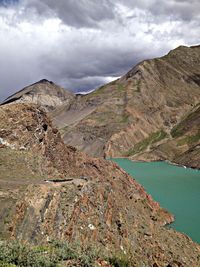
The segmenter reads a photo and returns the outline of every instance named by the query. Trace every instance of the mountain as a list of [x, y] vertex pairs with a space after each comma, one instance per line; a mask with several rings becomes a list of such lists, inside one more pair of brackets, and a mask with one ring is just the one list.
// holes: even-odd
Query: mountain
[[166, 159], [178, 164], [200, 169], [200, 102], [189, 112], [184, 115], [180, 122], [173, 127], [170, 132], [170, 135], [159, 142], [155, 144], [150, 144], [147, 151], [141, 151], [141, 153], [131, 157], [132, 159], [136, 158], [142, 160], [164, 160]]
[[[144, 152], [151, 151], [150, 146], [156, 147], [166, 140], [171, 144], [172, 134], [173, 128], [179, 125], [184, 117], [191, 112], [200, 101], [200, 46], [187, 47], [181, 46], [173, 50], [163, 57], [144, 61], [140, 63], [119, 79], [103, 86], [90, 94], [82, 96], [77, 96], [71, 104], [57, 109], [51, 113], [55, 121], [55, 125], [59, 128], [66, 143], [74, 146], [94, 156], [117, 157], [130, 157], [136, 159], [150, 160], [159, 159], [168, 159], [168, 152], [162, 149], [162, 157], [157, 154], [154, 156]], [[181, 149], [180, 152], [185, 152], [185, 149]], [[169, 159], [174, 159], [171, 155]]]
[[0, 219], [0, 237], [4, 239], [16, 239], [43, 247], [53, 239], [66, 240], [71, 243], [76, 242], [82, 247], [92, 246], [102, 251], [103, 255], [123, 255], [131, 261], [131, 266], [164, 267], [168, 266], [181, 267], [200, 266], [200, 246], [196, 244], [188, 237], [171, 229], [167, 229], [164, 225], [173, 221], [173, 216], [163, 209], [146, 193], [142, 187], [116, 164], [111, 161], [90, 157], [70, 146], [65, 145], [58, 130], [52, 124], [45, 112], [36, 105], [11, 103], [13, 104], [0, 106]]
[[32, 103], [40, 105], [48, 111], [52, 110], [59, 106], [63, 105], [64, 103], [66, 104], [74, 98], [74, 94], [66, 90], [50, 81], [44, 79], [31, 85], [26, 87], [4, 100], [2, 104], [6, 104], [14, 102], [17, 103]]

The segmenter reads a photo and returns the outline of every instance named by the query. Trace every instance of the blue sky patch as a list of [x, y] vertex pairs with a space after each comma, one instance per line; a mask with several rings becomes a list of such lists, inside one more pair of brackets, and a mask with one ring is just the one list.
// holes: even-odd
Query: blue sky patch
[[8, 6], [19, 2], [19, 0], [0, 0], [0, 5], [3, 6]]

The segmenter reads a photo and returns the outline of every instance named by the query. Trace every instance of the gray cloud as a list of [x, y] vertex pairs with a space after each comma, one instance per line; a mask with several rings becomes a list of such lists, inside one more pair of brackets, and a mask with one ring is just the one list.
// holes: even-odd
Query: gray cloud
[[200, 11], [200, 1], [198, 0], [173, 0], [169, 1], [151, 0], [134, 0], [136, 1], [128, 0], [122, 0], [124, 1], [118, 0], [116, 1], [120, 4], [124, 3], [123, 4], [133, 9], [135, 8], [139, 8], [140, 9], [145, 10], [154, 15], [154, 19], [157, 20], [162, 18], [163, 19], [168, 19], [166, 18], [173, 19], [190, 20], [195, 18], [197, 16], [199, 19]]
[[28, 1], [30, 0], [24, 1], [26, 9], [34, 8], [41, 14], [47, 13], [47, 9], [53, 15], [58, 16], [62, 21], [68, 25], [79, 28], [85, 27], [89, 27], [93, 28], [98, 27], [99, 22], [106, 20], [110, 20], [114, 19], [114, 14], [112, 9], [113, 5], [110, 0], [101, 0], [101, 2], [98, 0], [81, 0], [77, 1], [71, 0], [61, 0], [57, 1], [53, 0], [34, 0]]
[[27, 8], [34, 7], [40, 14], [45, 13], [49, 9], [53, 13], [57, 15], [63, 22], [69, 25], [76, 27], [98, 27], [100, 22], [107, 20], [113, 20], [116, 16], [116, 10], [118, 5], [126, 6], [132, 9], [134, 15], [134, 9], [138, 8], [139, 9], [144, 10], [153, 15], [155, 20], [164, 20], [168, 19], [170, 20], [174, 19], [189, 20], [194, 19], [196, 16], [199, 17], [200, 4], [200, 0], [173, 0], [169, 1], [151, 0], [103, 0], [101, 2], [97, 0], [81, 0], [77, 1], [71, 0], [66, 1], [64, 0], [55, 1], [53, 0], [24, 0]]
[[17, 4], [0, 7], [0, 56], [1, 60], [0, 77], [0, 100], [19, 89], [40, 79], [46, 78], [75, 91], [90, 90], [123, 74], [138, 62], [144, 59], [160, 56], [179, 45], [190, 45], [199, 43], [200, 10], [199, 2], [194, 0], [189, 1], [174, 0], [168, 1], [148, 0], [122, 0], [95, 1], [89, 0], [69, 1], [37, 0], [20, 0]]

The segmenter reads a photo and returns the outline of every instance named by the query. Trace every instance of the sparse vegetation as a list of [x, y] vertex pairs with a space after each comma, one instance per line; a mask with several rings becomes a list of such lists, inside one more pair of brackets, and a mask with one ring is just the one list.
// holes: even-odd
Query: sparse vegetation
[[125, 113], [122, 115], [121, 123], [127, 123], [129, 119], [129, 114]]
[[[24, 267], [53, 267], [62, 266], [62, 263], [69, 261], [74, 261], [77, 266], [92, 267], [99, 256], [100, 252], [95, 250], [91, 248], [82, 248], [77, 244], [70, 244], [66, 242], [56, 241], [51, 243], [46, 246], [40, 246], [32, 247], [27, 244], [23, 244], [17, 241], [13, 241], [5, 242], [2, 241], [0, 244], [0, 267], [13, 267], [17, 266]], [[124, 264], [119, 266], [125, 266]], [[73, 264], [69, 266], [74, 266]]]
[[157, 132], [156, 132], [149, 135], [150, 136], [144, 139], [140, 142], [138, 143], [132, 148], [125, 153], [125, 156], [131, 156], [135, 154], [145, 150], [148, 146], [154, 143], [158, 142], [166, 137], [167, 137], [167, 133], [162, 130]]
[[23, 151], [13, 150], [9, 148], [1, 148], [0, 153], [0, 163], [1, 167], [0, 178], [5, 179], [10, 179], [11, 176], [12, 178], [13, 179], [18, 180], [23, 179], [27, 181], [28, 180], [32, 180], [32, 179], [36, 180], [41, 179], [41, 175], [42, 177], [43, 175], [45, 180], [45, 175], [42, 174], [40, 169], [41, 163], [41, 158], [37, 155], [35, 155], [29, 151]]
[[188, 115], [183, 119], [182, 119], [180, 123], [175, 126], [171, 131], [171, 136], [174, 138], [182, 136], [185, 132], [189, 130], [191, 126], [193, 121], [197, 121], [198, 122], [200, 107], [198, 109]]
[[198, 131], [197, 134], [193, 135], [190, 135], [186, 136], [178, 141], [177, 144], [179, 146], [181, 146], [187, 144], [189, 145], [199, 141], [200, 139], [200, 131]]
[[90, 267], [97, 266], [96, 262], [100, 259], [104, 260], [112, 266], [115, 267], [127, 267], [131, 266], [130, 261], [127, 255], [113, 256], [108, 257], [102, 256], [100, 250], [97, 250], [91, 247], [87, 247], [83, 248], [78, 244], [71, 244], [67, 242], [63, 241], [54, 241], [46, 245], [42, 246], [33, 246], [13, 240], [14, 241], [0, 241], [0, 267], [18, 267], [16, 266], [24, 267], [56, 267], [69, 266]]
[[131, 266], [130, 263], [129, 259], [124, 255], [122, 256], [118, 256], [120, 257], [115, 256], [111, 258], [109, 258], [109, 263], [114, 267], [129, 267]]
[[123, 91], [124, 90], [124, 86], [123, 85], [119, 83], [118, 85], [117, 83], [117, 90], [119, 91]]

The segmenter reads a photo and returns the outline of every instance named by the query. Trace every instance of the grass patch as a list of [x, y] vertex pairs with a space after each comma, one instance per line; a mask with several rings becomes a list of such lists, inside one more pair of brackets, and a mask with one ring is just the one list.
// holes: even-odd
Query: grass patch
[[92, 92], [85, 96], [90, 96], [88, 97], [93, 96], [97, 96], [104, 92], [104, 90], [107, 86], [108, 85], [103, 85], [105, 86], [102, 86]]
[[111, 255], [109, 257], [102, 254], [100, 250], [95, 249], [91, 247], [86, 247], [82, 248], [79, 244], [72, 244], [65, 241], [53, 241], [46, 245], [35, 246], [31, 246], [27, 244], [20, 243], [19, 241], [14, 240], [12, 241], [0, 241], [0, 267], [56, 267], [68, 266], [91, 267], [98, 266], [97, 262], [99, 259], [104, 260], [112, 266], [115, 267], [130, 267], [131, 263], [129, 257], [123, 254]]
[[190, 145], [199, 141], [200, 139], [200, 131], [195, 135], [186, 136], [177, 142], [177, 145], [180, 146], [187, 144]]
[[171, 130], [171, 136], [174, 138], [182, 136], [186, 132], [192, 128], [196, 121], [198, 123], [200, 108], [200, 106], [198, 109], [191, 113], [178, 124]]
[[120, 122], [123, 123], [127, 123], [129, 120], [129, 114], [125, 113], [122, 115], [122, 118]]
[[148, 146], [154, 143], [158, 142], [166, 137], [167, 137], [167, 133], [162, 130], [157, 132], [156, 132], [149, 135], [150, 136], [144, 139], [138, 143], [132, 148], [125, 153], [125, 156], [131, 156], [136, 154], [140, 152], [145, 150]]
[[108, 260], [110, 264], [114, 267], [130, 267], [131, 265], [129, 259], [124, 256], [126, 255], [124, 255], [119, 257], [115, 256], [108, 259], [110, 260]]
[[46, 246], [38, 246], [32, 247], [32, 246], [15, 241], [3, 242], [3, 240], [0, 244], [0, 266], [5, 267], [12, 267], [16, 266], [25, 267], [56, 267], [63, 266], [64, 262], [69, 261], [74, 261], [76, 266], [91, 267], [95, 265], [95, 261], [99, 258], [99, 252], [91, 248], [82, 248], [77, 244], [70, 244], [67, 242], [55, 241], [51, 243]]
[[105, 89], [116, 84], [117, 80], [115, 80], [98, 88], [92, 92], [87, 95], [85, 95], [85, 97], [89, 97], [93, 96], [91, 97], [100, 95], [103, 93], [104, 93]]
[[119, 91], [123, 91], [124, 90], [124, 86], [121, 84], [117, 84], [117, 90]]
[[184, 129], [185, 124], [182, 122], [180, 123], [174, 127], [171, 131], [171, 136], [174, 138], [182, 136], [184, 133], [185, 132]]

